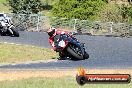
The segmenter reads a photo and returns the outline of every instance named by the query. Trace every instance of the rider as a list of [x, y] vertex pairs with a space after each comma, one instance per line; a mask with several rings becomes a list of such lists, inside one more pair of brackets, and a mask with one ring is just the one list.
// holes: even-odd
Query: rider
[[13, 23], [11, 19], [10, 17], [9, 19], [8, 15], [7, 17], [5, 13], [0, 13], [0, 21], [4, 29], [5, 28], [7, 23], [9, 25], [13, 24]]
[[47, 32], [49, 36], [49, 39], [48, 40], [54, 51], [59, 52], [59, 53], [60, 58], [65, 58], [66, 56], [61, 52], [60, 51], [57, 40], [58, 40], [61, 34], [66, 34], [66, 35], [70, 34], [68, 31], [64, 31], [60, 29], [55, 29], [57, 28], [50, 27]]
[[6, 14], [4, 14], [4, 19], [6, 24], [7, 22], [9, 25], [13, 24], [13, 23], [10, 17], [6, 16]]
[[55, 45], [55, 41], [57, 40], [54, 39], [56, 35], [57, 36], [62, 34], [66, 34], [67, 35], [68, 33], [69, 32], [65, 31], [51, 27], [50, 27], [47, 32], [49, 36], [49, 40], [48, 40], [51, 45], [54, 51], [55, 50], [56, 52], [57, 48]]

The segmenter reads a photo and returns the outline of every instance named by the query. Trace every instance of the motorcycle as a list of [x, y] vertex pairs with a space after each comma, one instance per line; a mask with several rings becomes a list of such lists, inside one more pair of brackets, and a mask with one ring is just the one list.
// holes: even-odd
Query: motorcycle
[[0, 23], [0, 32], [1, 36], [7, 35], [16, 36], [14, 37], [19, 37], [19, 34], [17, 30], [16, 31], [14, 25], [7, 20], [6, 19], [6, 23], [4, 20], [1, 20]]
[[74, 60], [84, 60], [89, 58], [89, 54], [85, 51], [84, 43], [80, 43], [75, 37], [68, 35], [63, 34], [61, 35], [56, 35], [54, 39], [54, 40], [58, 40], [54, 42], [57, 42], [59, 48], [56, 49], [59, 49], [59, 55], [60, 53], [64, 55], [63, 56], [69, 57]]

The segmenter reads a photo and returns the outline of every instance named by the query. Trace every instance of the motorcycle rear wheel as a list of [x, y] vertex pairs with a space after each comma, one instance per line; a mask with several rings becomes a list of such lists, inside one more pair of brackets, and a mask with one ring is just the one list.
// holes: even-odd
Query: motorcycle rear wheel
[[6, 35], [6, 31], [2, 28], [0, 30], [0, 34], [1, 36], [5, 36]]

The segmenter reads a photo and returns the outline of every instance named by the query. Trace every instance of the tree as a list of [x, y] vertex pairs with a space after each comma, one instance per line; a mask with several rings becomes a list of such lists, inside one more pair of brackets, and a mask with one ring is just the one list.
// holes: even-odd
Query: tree
[[106, 8], [101, 9], [98, 14], [99, 20], [103, 22], [116, 22], [114, 23], [122, 22], [122, 18], [120, 9], [118, 5], [114, 4], [106, 4], [104, 7]]
[[11, 9], [13, 13], [21, 13], [25, 14], [38, 13], [42, 8], [42, 4], [40, 0], [7, 0], [9, 5], [10, 5]]
[[107, 3], [110, 1], [108, 0], [101, 0]]
[[129, 7], [128, 10], [128, 20], [131, 24], [132, 22], [132, 7]]
[[86, 19], [93, 19], [91, 20], [95, 19], [98, 12], [101, 8], [106, 2], [108, 0], [101, 1], [103, 0], [60, 0], [54, 4], [53, 7], [52, 11], [53, 15], [60, 17], [72, 18], [85, 20]]
[[132, 4], [132, 0], [126, 0], [130, 3], [128, 4]]

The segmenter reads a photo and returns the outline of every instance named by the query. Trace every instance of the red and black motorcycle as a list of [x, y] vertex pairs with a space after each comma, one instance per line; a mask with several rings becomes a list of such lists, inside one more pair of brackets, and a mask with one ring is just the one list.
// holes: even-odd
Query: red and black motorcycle
[[54, 38], [55, 41], [56, 39], [55, 43], [57, 47], [58, 51], [59, 49], [60, 58], [61, 56], [64, 57], [68, 57], [73, 60], [84, 60], [89, 58], [89, 54], [85, 51], [84, 43], [80, 43], [75, 37], [68, 35], [63, 34], [61, 35], [56, 35]]

